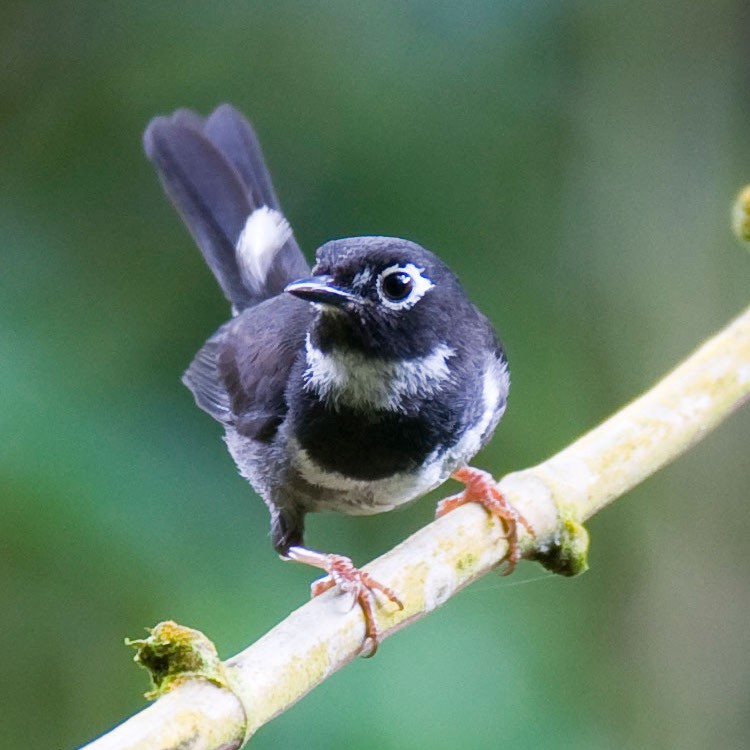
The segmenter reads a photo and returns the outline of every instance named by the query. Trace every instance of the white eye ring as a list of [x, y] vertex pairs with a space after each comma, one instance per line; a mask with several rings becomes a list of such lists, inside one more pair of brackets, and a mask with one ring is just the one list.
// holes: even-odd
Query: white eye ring
[[[393, 310], [399, 310], [408, 309], [415, 305], [434, 285], [427, 277], [422, 275], [425, 270], [410, 263], [393, 265], [383, 270], [377, 278], [376, 289], [381, 302], [386, 307]], [[383, 287], [384, 280], [391, 275], [396, 273], [405, 274], [410, 277], [412, 284], [412, 289], [403, 299], [397, 300], [390, 299], [384, 292]]]

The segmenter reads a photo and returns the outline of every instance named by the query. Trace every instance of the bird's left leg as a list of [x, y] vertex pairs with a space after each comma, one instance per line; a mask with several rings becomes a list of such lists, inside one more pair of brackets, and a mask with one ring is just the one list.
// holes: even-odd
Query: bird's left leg
[[530, 535], [534, 537], [533, 529], [528, 522], [508, 501], [500, 491], [494, 479], [488, 472], [470, 467], [464, 467], [455, 471], [450, 477], [466, 485], [464, 491], [441, 501], [437, 507], [436, 516], [439, 517], [469, 502], [478, 502], [491, 514], [499, 518], [503, 524], [508, 542], [508, 552], [505, 560], [507, 566], [502, 575], [508, 575], [513, 571], [521, 556], [518, 532], [518, 524], [522, 525]]
[[284, 555], [289, 559], [322, 569], [327, 573], [325, 577], [313, 583], [311, 589], [312, 597], [317, 596], [335, 586], [342, 592], [352, 594], [353, 604], [358, 603], [362, 610], [365, 622], [366, 642], [369, 642], [369, 651], [366, 656], [372, 656], [376, 652], [380, 639], [380, 635], [374, 612], [375, 606], [375, 592], [378, 591], [403, 610], [403, 603], [392, 589], [380, 583], [368, 573], [357, 568], [349, 558], [341, 555], [320, 553], [300, 546], [291, 546]]

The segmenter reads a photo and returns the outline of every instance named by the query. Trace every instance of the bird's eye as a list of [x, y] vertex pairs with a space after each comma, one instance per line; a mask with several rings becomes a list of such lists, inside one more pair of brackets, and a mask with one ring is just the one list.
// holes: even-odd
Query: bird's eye
[[434, 286], [431, 280], [424, 274], [426, 270], [409, 263], [389, 266], [378, 275], [376, 282], [376, 289], [382, 306], [390, 310], [397, 311], [407, 310], [414, 306]]
[[414, 287], [414, 282], [411, 276], [406, 272], [402, 270], [397, 270], [383, 275], [381, 287], [383, 295], [390, 301], [397, 302], [405, 300], [411, 293]]

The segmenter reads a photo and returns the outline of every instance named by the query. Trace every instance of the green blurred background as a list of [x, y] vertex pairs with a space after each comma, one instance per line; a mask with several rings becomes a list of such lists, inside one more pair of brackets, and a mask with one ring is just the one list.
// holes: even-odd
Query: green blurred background
[[[0, 389], [0, 631], [3, 647], [0, 687], [0, 747], [74, 748], [141, 708], [147, 681], [121, 640], [166, 617], [203, 629], [227, 657], [255, 639], [307, 598], [312, 571], [278, 561], [267, 539], [267, 510], [237, 474], [214, 422], [196, 408], [178, 378], [204, 339], [227, 317], [227, 306], [141, 152], [141, 132], [151, 116], [185, 105], [206, 112], [224, 100], [234, 103], [254, 120], [286, 212], [308, 254], [326, 239], [353, 234], [393, 234], [415, 239], [445, 257], [498, 328], [509, 351], [514, 382], [508, 415], [478, 463], [500, 473], [539, 462], [640, 392], [748, 303], [750, 261], [730, 235], [727, 213], [735, 191], [750, 178], [750, 5], [747, 1], [481, 0], [470, 2], [138, 2], [3, 2], [0, 36]], [[253, 748], [747, 748], [750, 744], [750, 518], [748, 511], [750, 412], [745, 408], [697, 448], [591, 521], [593, 570], [578, 580], [555, 579], [529, 563], [508, 580], [492, 574], [383, 646], [376, 659], [352, 664], [255, 736]], [[400, 512], [362, 519], [318, 515], [309, 523], [308, 544], [367, 561], [430, 520], [435, 505], [430, 498]]]

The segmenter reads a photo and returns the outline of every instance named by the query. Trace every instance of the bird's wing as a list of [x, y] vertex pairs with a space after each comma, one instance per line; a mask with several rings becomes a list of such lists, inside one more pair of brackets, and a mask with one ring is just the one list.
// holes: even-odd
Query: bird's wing
[[309, 267], [291, 233], [285, 234], [283, 243], [273, 249], [273, 256], [264, 260], [262, 280], [250, 287], [243, 278], [238, 260], [237, 245], [248, 218], [256, 209], [266, 206], [280, 213], [280, 207], [256, 136], [249, 122], [229, 104], [220, 105], [206, 120], [188, 109], [182, 109], [167, 117], [155, 117], [144, 132], [144, 149], [155, 167], [165, 190], [189, 229], [226, 296], [238, 312], [281, 292], [284, 286], [291, 281], [309, 275]]
[[272, 439], [287, 411], [286, 388], [294, 361], [303, 348], [305, 335], [312, 312], [307, 303], [287, 295], [282, 295], [271, 299], [239, 315], [223, 326], [200, 350], [182, 380], [193, 393], [197, 404], [214, 418], [245, 436], [264, 441]]

